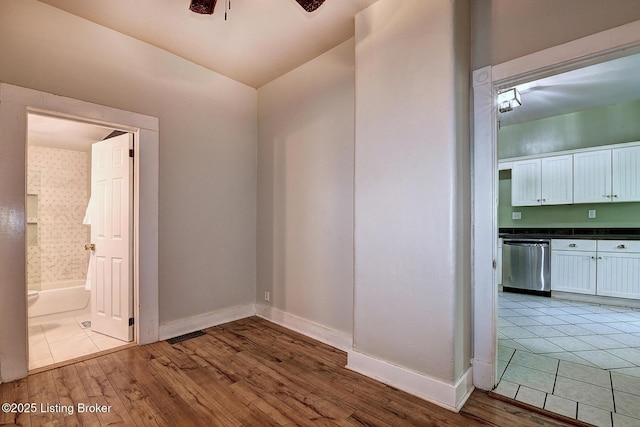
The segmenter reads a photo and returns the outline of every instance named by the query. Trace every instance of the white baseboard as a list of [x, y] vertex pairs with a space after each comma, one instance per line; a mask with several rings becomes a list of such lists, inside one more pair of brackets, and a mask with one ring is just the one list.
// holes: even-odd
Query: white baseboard
[[256, 314], [260, 317], [319, 341], [331, 346], [347, 352], [352, 349], [352, 336], [348, 334], [328, 328], [324, 326], [272, 307], [261, 304], [256, 304]]
[[159, 326], [159, 340], [164, 340], [188, 333], [225, 323], [256, 315], [256, 307], [254, 303], [227, 308], [217, 311], [208, 313], [201, 315], [164, 324]]
[[348, 357], [348, 363], [347, 368], [407, 392], [452, 411], [458, 412], [462, 407], [474, 389], [472, 381], [472, 368], [470, 367], [455, 384], [449, 384], [441, 381], [406, 369], [358, 352], [350, 351]]

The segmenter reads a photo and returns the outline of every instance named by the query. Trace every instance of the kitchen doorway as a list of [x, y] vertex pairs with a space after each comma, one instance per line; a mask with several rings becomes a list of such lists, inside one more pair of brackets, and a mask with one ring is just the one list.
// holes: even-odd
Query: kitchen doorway
[[[498, 108], [496, 100], [499, 91], [527, 82], [587, 66], [626, 56], [640, 51], [639, 21], [631, 24], [580, 39], [496, 66], [476, 70], [473, 75], [474, 107], [474, 181], [473, 185], [474, 199], [473, 223], [478, 224], [490, 224], [489, 227], [474, 227], [474, 260], [473, 264], [474, 306], [474, 385], [491, 390], [499, 378], [495, 369], [501, 355], [498, 348], [498, 307], [501, 301], [498, 291], [498, 198], [499, 194], [498, 153]], [[491, 307], [490, 311], [478, 310], [477, 307]], [[518, 307], [524, 311], [535, 307]], [[618, 416], [610, 414], [610, 421]]]

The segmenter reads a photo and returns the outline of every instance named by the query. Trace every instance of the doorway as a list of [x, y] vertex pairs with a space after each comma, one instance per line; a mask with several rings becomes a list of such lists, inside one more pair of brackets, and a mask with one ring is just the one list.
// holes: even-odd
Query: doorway
[[498, 163], [497, 142], [498, 110], [496, 101], [498, 92], [523, 82], [530, 81], [637, 53], [640, 49], [640, 40], [637, 35], [640, 28], [640, 21], [580, 39], [502, 64], [477, 70], [473, 74], [474, 108], [474, 200], [473, 222], [484, 226], [474, 228], [474, 262], [473, 266], [474, 296], [474, 307], [488, 307], [474, 312], [474, 385], [491, 391], [497, 382], [496, 370], [498, 355], [497, 313], [498, 303], [497, 269], [494, 261], [498, 260]]
[[26, 202], [25, 198], [27, 119], [27, 114], [31, 112], [59, 117], [126, 130], [134, 133], [138, 142], [134, 163], [137, 173], [134, 177], [134, 214], [133, 259], [135, 267], [133, 280], [136, 303], [134, 310], [134, 334], [136, 343], [140, 345], [158, 341], [159, 318], [158, 307], [158, 215], [159, 121], [155, 117], [12, 85], [0, 82], [0, 129], [0, 144], [3, 148], [3, 166], [0, 170], [0, 218], [2, 222], [4, 235], [0, 242], [0, 268], [3, 272], [2, 283], [0, 287], [0, 309], [5, 317], [14, 321], [0, 323], [0, 381], [7, 382], [26, 377], [28, 372], [28, 335], [26, 278]]
[[[124, 341], [91, 323], [96, 307], [96, 276], [91, 272], [96, 254], [87, 246], [98, 228], [95, 212], [96, 206], [92, 206], [92, 192], [96, 191], [92, 176], [96, 175], [92, 167], [92, 148], [109, 142], [114, 136], [125, 133], [109, 127], [35, 113], [28, 113], [27, 145], [26, 210], [28, 328], [29, 338], [29, 369], [31, 370], [128, 344], [131, 340]], [[127, 273], [127, 299], [133, 302], [132, 271]], [[121, 215], [129, 224], [131, 216], [131, 203], [123, 203]], [[131, 242], [133, 231], [128, 226], [127, 241]], [[130, 271], [133, 266], [128, 255], [126, 264]]]

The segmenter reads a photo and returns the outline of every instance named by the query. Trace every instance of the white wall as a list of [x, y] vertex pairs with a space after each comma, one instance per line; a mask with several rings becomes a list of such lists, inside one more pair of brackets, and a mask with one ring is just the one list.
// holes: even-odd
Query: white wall
[[[336, 331], [351, 335], [352, 330], [353, 278], [353, 198], [354, 114], [354, 43], [352, 39], [262, 87], [258, 91], [258, 259], [257, 301]], [[264, 302], [264, 293], [267, 289], [271, 294], [271, 303]]]
[[640, 2], [635, 0], [473, 0], [473, 70], [489, 65], [494, 65], [614, 27], [640, 19]]
[[[160, 125], [159, 303], [161, 324], [237, 305], [252, 303], [255, 297], [255, 281], [257, 94], [255, 90], [154, 47], [33, 0], [0, 0], [0, 81], [104, 105], [158, 117]], [[4, 278], [25, 268], [16, 263], [16, 272], [4, 272], [0, 280], [0, 289], [4, 289]], [[24, 162], [17, 156], [15, 162]], [[25, 185], [15, 181], [12, 185]]]
[[[459, 397], [441, 399], [433, 389], [447, 383], [452, 389], [469, 367], [470, 356], [469, 165], [468, 103], [469, 47], [468, 1], [457, 1], [381, 0], [356, 16], [356, 99], [354, 352], [350, 354], [349, 365], [365, 372], [363, 360], [384, 367], [396, 367], [419, 376], [416, 380], [426, 386], [421, 390], [413, 390], [446, 406], [456, 407]], [[367, 372], [386, 380], [383, 370]], [[461, 388], [464, 395], [469, 385], [465, 383]], [[401, 379], [395, 385], [406, 386]]]

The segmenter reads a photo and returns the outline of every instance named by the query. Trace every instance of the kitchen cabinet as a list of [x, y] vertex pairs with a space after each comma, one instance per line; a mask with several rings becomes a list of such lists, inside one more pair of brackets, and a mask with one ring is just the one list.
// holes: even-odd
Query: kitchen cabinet
[[551, 244], [551, 290], [596, 295], [596, 250], [597, 246], [595, 240], [586, 240], [552, 239]]
[[623, 202], [640, 201], [640, 146], [632, 147], [612, 149], [612, 196], [611, 201], [616, 202]]
[[625, 202], [640, 201], [640, 147], [634, 145], [633, 147], [617, 148], [577, 153], [573, 154], [574, 162], [574, 203], [581, 203]]
[[573, 154], [574, 170], [574, 196], [573, 198], [575, 203], [599, 203], [611, 201], [611, 149], [606, 150], [590, 151]]
[[562, 155], [528, 159], [513, 162], [512, 171], [512, 206], [523, 206], [569, 204], [573, 203], [573, 155]]
[[597, 242], [597, 295], [639, 299], [640, 297], [640, 241], [632, 241], [606, 240]]

